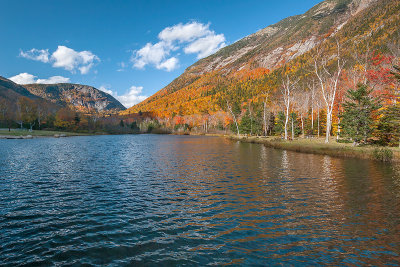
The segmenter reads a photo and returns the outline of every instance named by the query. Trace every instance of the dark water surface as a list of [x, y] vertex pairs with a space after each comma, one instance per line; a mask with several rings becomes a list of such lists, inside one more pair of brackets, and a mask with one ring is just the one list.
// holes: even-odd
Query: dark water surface
[[152, 266], [185, 265], [317, 265], [322, 264], [339, 265], [400, 265], [400, 167], [355, 159], [342, 159], [269, 149], [259, 145], [233, 142], [221, 138], [205, 137], [146, 135], [126, 136], [96, 136], [55, 139], [47, 138], [28, 140], [0, 140], [0, 265], [36, 264], [41, 265], [148, 265]]

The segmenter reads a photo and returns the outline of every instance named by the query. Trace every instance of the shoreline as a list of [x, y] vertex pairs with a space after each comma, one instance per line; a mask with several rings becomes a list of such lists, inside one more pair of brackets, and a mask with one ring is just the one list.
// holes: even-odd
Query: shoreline
[[[288, 141], [282, 140], [277, 137], [257, 137], [235, 136], [230, 135], [225, 137], [231, 140], [241, 142], [262, 144], [267, 147], [278, 149], [311, 154], [328, 155], [333, 157], [365, 159], [384, 162], [393, 162], [397, 163], [400, 162], [400, 150], [397, 148], [373, 146], [359, 146], [355, 147], [350, 144], [338, 143], [333, 140], [327, 144], [322, 141], [324, 139], [296, 139], [292, 141]], [[382, 151], [388, 151], [392, 151], [392, 157], [389, 158], [384, 155], [378, 154]]]
[[[355, 158], [371, 160], [375, 161], [399, 163], [400, 161], [400, 148], [373, 146], [369, 145], [365, 146], [357, 146], [355, 147], [348, 143], [338, 143], [333, 137], [330, 143], [324, 143], [324, 138], [319, 138], [303, 139], [299, 138], [291, 141], [285, 141], [276, 136], [260, 137], [262, 136], [244, 136], [230, 135], [215, 133], [188, 133], [183, 134], [171, 133], [169, 135], [178, 135], [201, 136], [220, 137], [239, 142], [260, 144], [270, 148], [278, 149], [310, 154], [328, 155], [333, 157], [348, 158]], [[14, 135], [8, 135], [0, 131], [0, 139], [24, 139], [47, 138], [61, 138], [79, 136], [113, 135], [116, 134], [104, 133], [84, 133], [68, 132], [46, 131], [37, 131], [27, 132], [14, 131]], [[390, 151], [390, 157], [384, 154]]]
[[36, 130], [32, 131], [33, 132], [17, 130], [14, 129], [10, 131], [6, 130], [1, 130], [0, 133], [0, 139], [25, 139], [46, 138], [60, 138], [78, 136], [85, 136], [94, 135], [96, 134], [82, 133], [70, 132], [56, 131]]

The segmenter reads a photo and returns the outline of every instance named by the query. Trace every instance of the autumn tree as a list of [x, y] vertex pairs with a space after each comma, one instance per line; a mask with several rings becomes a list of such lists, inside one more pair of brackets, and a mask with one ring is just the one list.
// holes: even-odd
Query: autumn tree
[[226, 100], [226, 106], [233, 119], [234, 123], [236, 127], [237, 134], [239, 137], [240, 133], [238, 119], [239, 114], [240, 116], [241, 111], [240, 107], [237, 102], [232, 102], [234, 103], [233, 106], [231, 105], [229, 100], [227, 98]]
[[56, 114], [55, 119], [54, 126], [61, 129], [68, 129], [72, 127], [75, 123], [74, 124], [75, 116], [75, 112], [74, 112], [70, 109], [68, 107], [64, 107], [64, 108], [59, 109]]
[[29, 123], [30, 128], [30, 132], [32, 129], [36, 122], [37, 116], [37, 107], [35, 101], [30, 99], [26, 97], [20, 97], [16, 103], [17, 107], [16, 114], [17, 123], [20, 124], [21, 130], [23, 127], [24, 122]]

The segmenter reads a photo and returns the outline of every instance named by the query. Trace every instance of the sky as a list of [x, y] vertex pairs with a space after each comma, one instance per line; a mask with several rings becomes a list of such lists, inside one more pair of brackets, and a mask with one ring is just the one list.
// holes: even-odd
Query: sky
[[321, 0], [282, 0], [278, 1], [266, 0], [144, 0], [140, 1], [116, 0], [112, 1], [88, 0], [36, 0], [0, 0], [1, 11], [0, 22], [0, 75], [21, 84], [32, 83], [56, 83], [67, 82], [91, 85], [112, 95], [124, 105], [130, 107], [161, 89], [183, 73], [185, 69], [197, 61], [246, 36], [290, 16], [302, 14]]

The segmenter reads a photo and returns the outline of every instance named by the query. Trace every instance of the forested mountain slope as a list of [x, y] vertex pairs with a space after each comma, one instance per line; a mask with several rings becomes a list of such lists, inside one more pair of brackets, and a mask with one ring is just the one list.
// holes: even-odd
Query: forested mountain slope
[[346, 68], [352, 68], [356, 61], [350, 58], [356, 53], [361, 54], [387, 50], [386, 45], [394, 39], [399, 25], [400, 1], [396, 0], [326, 0], [315, 6], [304, 14], [288, 18], [248, 36], [237, 42], [220, 50], [216, 53], [199, 61], [187, 68], [185, 72], [164, 88], [144, 101], [121, 113], [125, 114], [148, 111], [154, 112], [158, 117], [172, 117], [176, 115], [211, 114], [220, 110], [224, 109], [222, 99], [227, 97], [242, 104], [247, 101], [258, 97], [268, 90], [279, 91], [279, 77], [284, 67], [296, 66], [304, 71], [296, 71], [299, 77], [307, 77], [306, 70], [310, 68], [311, 58], [317, 47], [327, 47], [325, 53], [334, 55], [336, 40], [340, 43], [343, 57], [348, 58]]
[[19, 97], [24, 96], [33, 99], [37, 99], [40, 98], [31, 93], [25, 88], [22, 86], [17, 84], [10, 80], [0, 76], [0, 98], [11, 102], [16, 102]]

